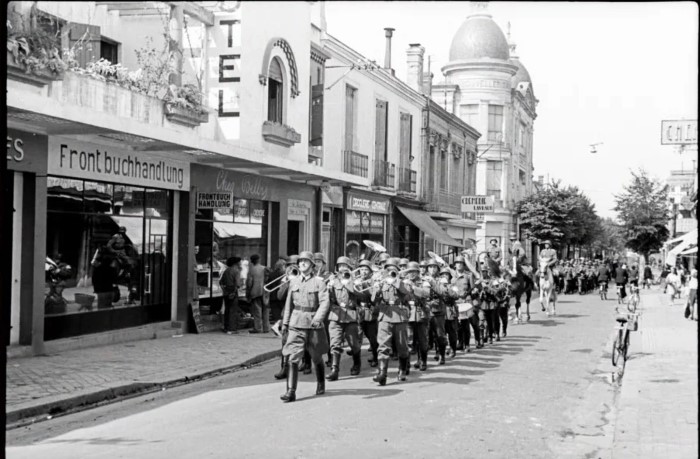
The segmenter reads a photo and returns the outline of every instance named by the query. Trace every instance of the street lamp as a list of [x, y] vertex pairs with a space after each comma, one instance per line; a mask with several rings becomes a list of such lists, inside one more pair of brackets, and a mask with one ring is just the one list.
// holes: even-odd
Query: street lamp
[[590, 153], [593, 154], [597, 153], [596, 146], [604, 144], [602, 143], [604, 142], [600, 142], [598, 143], [590, 144], [591, 149]]

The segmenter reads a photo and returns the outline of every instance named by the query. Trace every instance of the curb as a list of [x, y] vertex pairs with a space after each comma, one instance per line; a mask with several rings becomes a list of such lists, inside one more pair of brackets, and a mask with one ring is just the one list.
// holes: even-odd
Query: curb
[[243, 362], [214, 369], [161, 382], [154, 382], [132, 383], [101, 390], [86, 394], [70, 397], [57, 401], [6, 412], [6, 431], [57, 417], [78, 412], [116, 402], [129, 398], [203, 380], [246, 369], [251, 366], [265, 362], [279, 356], [280, 349], [274, 349], [255, 356]]

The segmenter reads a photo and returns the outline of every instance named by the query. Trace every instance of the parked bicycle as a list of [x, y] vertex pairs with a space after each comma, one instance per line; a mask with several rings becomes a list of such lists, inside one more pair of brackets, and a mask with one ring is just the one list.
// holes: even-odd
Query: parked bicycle
[[630, 331], [638, 331], [638, 323], [639, 313], [635, 312], [618, 312], [616, 316], [616, 320], [618, 323], [616, 327], [617, 335], [613, 344], [612, 353], [612, 366], [617, 366], [621, 356], [623, 368], [628, 357], [630, 342]]
[[617, 285], [616, 288], [617, 296], [617, 300], [618, 304], [622, 304], [623, 303], [622, 292], [623, 286], [621, 285]]
[[628, 303], [628, 307], [631, 312], [635, 312], [639, 305], [641, 300], [640, 295], [640, 288], [636, 285], [632, 284], [630, 287], [630, 298]]
[[600, 282], [599, 283], [599, 292], [601, 300], [607, 300], [607, 282], [603, 281], [602, 281]]

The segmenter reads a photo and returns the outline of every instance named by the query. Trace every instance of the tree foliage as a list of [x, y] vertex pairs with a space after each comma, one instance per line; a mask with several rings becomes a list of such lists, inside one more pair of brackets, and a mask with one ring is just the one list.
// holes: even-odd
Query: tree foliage
[[537, 192], [516, 203], [516, 209], [520, 216], [521, 226], [525, 233], [526, 237], [539, 243], [547, 239], [556, 245], [565, 245], [570, 244], [583, 245], [592, 243], [596, 236], [600, 231], [599, 218], [596, 214], [594, 204], [575, 186], [562, 187], [559, 181], [552, 181]]
[[645, 170], [641, 169], [636, 173], [631, 170], [632, 178], [630, 183], [623, 188], [623, 192], [615, 196], [616, 205], [614, 209], [618, 214], [618, 220], [622, 223], [625, 246], [644, 256], [646, 261], [649, 254], [660, 249], [669, 236], [669, 231], [666, 225], [671, 216], [668, 206], [668, 185], [662, 185], [657, 179], [650, 177]]

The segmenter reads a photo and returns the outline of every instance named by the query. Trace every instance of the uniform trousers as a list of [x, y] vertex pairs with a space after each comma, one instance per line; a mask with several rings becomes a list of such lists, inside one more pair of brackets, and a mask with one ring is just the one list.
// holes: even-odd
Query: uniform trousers
[[389, 359], [392, 347], [392, 343], [395, 347], [399, 358], [405, 358], [409, 357], [408, 342], [407, 334], [408, 322], [403, 322], [395, 323], [380, 321], [378, 324], [378, 334], [377, 338], [378, 344], [378, 360]]
[[479, 336], [479, 317], [475, 312], [471, 317], [464, 319], [459, 319], [459, 331], [460, 341], [464, 348], [469, 347], [471, 338], [470, 327], [474, 334], [475, 340], [478, 344]]
[[301, 363], [305, 350], [309, 353], [312, 361], [316, 364], [323, 364], [323, 355], [328, 352], [330, 348], [327, 336], [324, 328], [310, 329], [302, 329], [290, 327], [288, 331], [287, 339], [283, 349], [283, 356], [289, 356], [290, 363], [297, 364]]
[[359, 327], [357, 322], [342, 323], [335, 321], [329, 321], [330, 348], [332, 354], [342, 354], [343, 350], [343, 339], [347, 342], [351, 349], [353, 354], [360, 352], [361, 347], [361, 343], [359, 339]]
[[411, 348], [411, 349], [422, 352], [427, 352], [429, 348], [428, 335], [429, 323], [428, 319], [423, 321], [414, 321], [408, 323], [408, 342]]
[[[360, 325], [362, 332], [369, 342], [371, 352], [374, 357], [378, 351], [378, 344], [377, 340], [378, 330], [378, 324], [377, 320], [372, 320], [370, 321], [363, 321]], [[360, 341], [360, 345], [362, 344]]]
[[445, 320], [445, 330], [450, 347], [454, 351], [457, 347], [458, 328], [459, 326], [457, 317], [456, 319]]
[[497, 317], [497, 312], [495, 304], [493, 304], [482, 310], [485, 316], [487, 337], [491, 338], [497, 331], [496, 325]]
[[497, 313], [495, 317], [496, 323], [495, 327], [496, 333], [500, 333], [500, 330], [502, 327], [503, 333], [506, 333], [508, 324], [508, 320], [509, 304], [504, 304], [497, 307]]
[[438, 346], [446, 346], [447, 342], [445, 327], [445, 315], [433, 315], [430, 322], [430, 326], [434, 332], [435, 336], [435, 340]]

